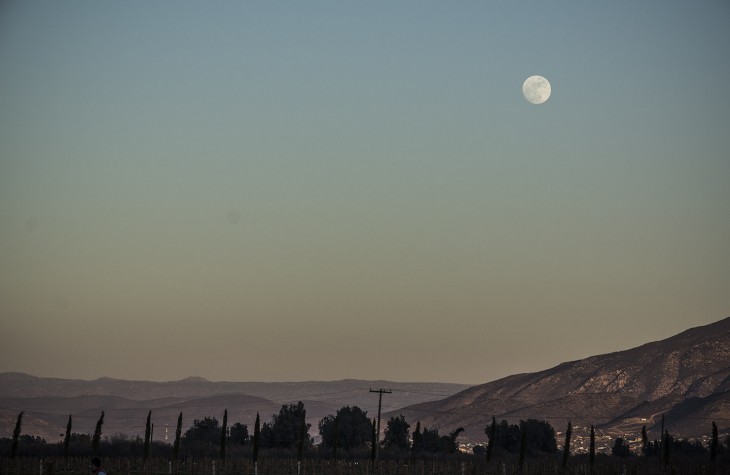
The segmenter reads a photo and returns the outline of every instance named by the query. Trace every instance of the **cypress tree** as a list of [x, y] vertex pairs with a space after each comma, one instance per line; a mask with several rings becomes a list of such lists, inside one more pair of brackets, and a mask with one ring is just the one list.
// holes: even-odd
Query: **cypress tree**
[[143, 453], [143, 459], [146, 463], [150, 455], [151, 449], [151, 410], [150, 410], [147, 417], [146, 422], [145, 435]]
[[665, 434], [665, 418], [664, 414], [662, 414], [661, 425], [661, 438], [660, 447], [663, 447], [664, 440]]
[[493, 415], [492, 423], [489, 436], [486, 458], [487, 462], [490, 462], [493, 452], [493, 448], [496, 442], [496, 419]]
[[173, 448], [174, 459], [179, 459], [179, 454], [180, 444], [182, 432], [182, 426], [183, 414], [184, 413], [180, 412], [177, 423], [176, 433]]
[[595, 431], [593, 425], [591, 425], [590, 440], [589, 463], [591, 471], [592, 472], [595, 465]]
[[642, 428], [641, 434], [642, 444], [641, 452], [644, 457], [648, 456], [648, 438], [646, 430], [646, 426], [645, 424]]
[[68, 450], [71, 444], [71, 413], [68, 416], [68, 422], [66, 425], [66, 434], [63, 439], [63, 457], [68, 459]]
[[666, 430], [663, 439], [662, 447], [662, 451], [663, 459], [662, 457], [663, 466], [665, 470], [669, 463], [670, 453], [670, 446], [673, 440]]
[[570, 455], [570, 444], [572, 432], [572, 425], [570, 421], [569, 421], [566, 433], [565, 440], [562, 465], [564, 469], [566, 468], [568, 463], [568, 459]]
[[525, 424], [523, 429], [521, 433], [520, 445], [519, 458], [519, 464], [520, 470], [522, 470], [524, 463], [526, 453], [527, 437], [526, 439], [527, 424]]
[[102, 434], [102, 428], [104, 421], [104, 411], [102, 411], [99, 420], [97, 421], [95, 429], [92, 440], [92, 451], [94, 455], [98, 455], [98, 452]]
[[69, 450], [71, 437], [72, 425], [72, 418], [71, 413], [69, 416], [64, 439], [64, 458], [68, 458], [69, 454]]
[[220, 457], [221, 461], [225, 460], [226, 451], [227, 429], [227, 409], [225, 409], [223, 419], [221, 432], [220, 447]]
[[253, 441], [252, 458], [254, 464], [257, 464], [260, 441], [261, 436], [260, 433], [260, 419], [258, 411], [257, 414], [254, 427]]
[[13, 434], [11, 449], [11, 458], [16, 458], [17, 452], [19, 442], [19, 438], [21, 434], [21, 430], [22, 418], [24, 414], [24, 411], [21, 411], [18, 416], [17, 419]]
[[711, 462], [714, 466], [716, 460], [718, 445], [718, 430], [715, 422], [713, 420], [712, 425], [712, 438], [711, 442], [710, 451]]

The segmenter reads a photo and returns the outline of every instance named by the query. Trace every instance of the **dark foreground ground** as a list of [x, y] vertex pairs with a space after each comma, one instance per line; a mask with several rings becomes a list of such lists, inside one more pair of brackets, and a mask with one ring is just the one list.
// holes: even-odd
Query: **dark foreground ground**
[[[330, 460], [305, 460], [299, 463], [295, 459], [279, 458], [261, 459], [256, 469], [250, 459], [231, 459], [222, 464], [219, 460], [207, 459], [171, 462], [160, 458], [144, 462], [141, 458], [123, 457], [105, 459], [103, 466], [108, 475], [235, 475], [403, 475], [540, 475], [544, 474], [599, 475], [610, 474], [631, 475], [672, 474], [703, 475], [730, 475], [730, 461], [719, 461], [714, 467], [707, 460], [674, 460], [666, 467], [662, 467], [659, 460], [646, 460], [638, 457], [618, 460], [612, 457], [598, 458], [592, 470], [586, 460], [575, 458], [565, 470], [558, 460], [527, 459], [521, 469], [517, 460], [505, 459], [493, 461], [488, 464], [482, 459], [466, 456], [441, 460], [437, 459], [402, 462], [391, 460], [384, 460], [372, 465], [369, 460], [334, 461]], [[12, 459], [4, 457], [0, 459], [0, 475], [57, 475], [90, 474], [88, 458], [52, 458], [20, 457]]]

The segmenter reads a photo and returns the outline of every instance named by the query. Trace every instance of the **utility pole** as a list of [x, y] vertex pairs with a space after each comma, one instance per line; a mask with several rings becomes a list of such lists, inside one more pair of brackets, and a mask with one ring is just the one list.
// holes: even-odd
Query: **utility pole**
[[382, 399], [382, 394], [391, 394], [393, 390], [379, 389], [374, 391], [371, 387], [369, 392], [375, 393], [379, 393], [378, 416], [377, 423], [376, 436], [375, 459], [378, 460], [379, 450], [380, 428], [381, 413]]

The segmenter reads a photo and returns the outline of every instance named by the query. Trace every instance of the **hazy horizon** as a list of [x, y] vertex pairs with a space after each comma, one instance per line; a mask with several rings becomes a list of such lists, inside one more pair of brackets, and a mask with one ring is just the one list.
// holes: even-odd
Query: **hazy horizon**
[[[427, 380], [423, 381], [409, 380], [394, 380], [383, 378], [369, 378], [345, 377], [332, 379], [314, 380], [310, 379], [282, 380], [214, 380], [198, 374], [193, 374], [175, 379], [143, 379], [131, 377], [122, 378], [105, 375], [101, 375], [96, 377], [67, 377], [55, 375], [49, 375], [33, 374], [19, 371], [5, 370], [4, 373], [19, 373], [41, 378], [93, 381], [99, 379], [111, 379], [160, 383], [182, 381], [188, 379], [201, 378], [213, 383], [286, 383], [309, 382], [331, 382], [347, 380], [370, 381], [374, 382], [417, 383], [455, 384], [468, 385], [478, 385], [488, 383], [505, 377], [512, 376], [519, 373], [506, 374], [487, 381], [468, 382]], [[562, 361], [554, 365], [524, 372], [529, 373], [550, 369], [563, 363], [574, 361], [593, 356], [601, 356], [604, 354], [595, 354], [585, 355], [572, 359]], [[621, 348], [605, 353], [606, 354], [632, 349], [632, 348]], [[654, 340], [649, 340], [636, 346], [639, 346], [656, 341], [665, 339], [665, 338]], [[666, 337], [668, 338], [677, 335], [673, 334]], [[712, 321], [710, 324], [717, 323]]]
[[[375, 380], [479, 383], [658, 340], [730, 316], [730, 97], [725, 90], [730, 71], [730, 4], [718, 0], [576, 4], [567, 1], [490, 4], [425, 2], [308, 3], [224, 2], [53, 2], [2, 2], [0, 15], [0, 369], [47, 377], [176, 380], [195, 375], [214, 381]], [[553, 93], [544, 105], [529, 104], [522, 95], [522, 81], [535, 74], [546, 77]]]

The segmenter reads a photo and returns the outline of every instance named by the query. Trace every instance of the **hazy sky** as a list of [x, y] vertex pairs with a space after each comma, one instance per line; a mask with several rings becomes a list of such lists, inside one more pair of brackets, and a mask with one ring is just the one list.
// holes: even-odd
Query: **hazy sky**
[[[560, 362], [631, 347], [730, 316], [730, 4], [725, 0], [572, 1], [165, 2], [90, 1], [4, 1], [0, 7], [0, 371], [21, 371], [41, 376], [170, 380], [197, 374], [212, 380], [292, 380], [362, 378], [480, 383], [513, 373], [544, 369]], [[544, 105], [531, 105], [521, 96], [522, 81], [538, 73], [552, 83], [552, 96]]]

